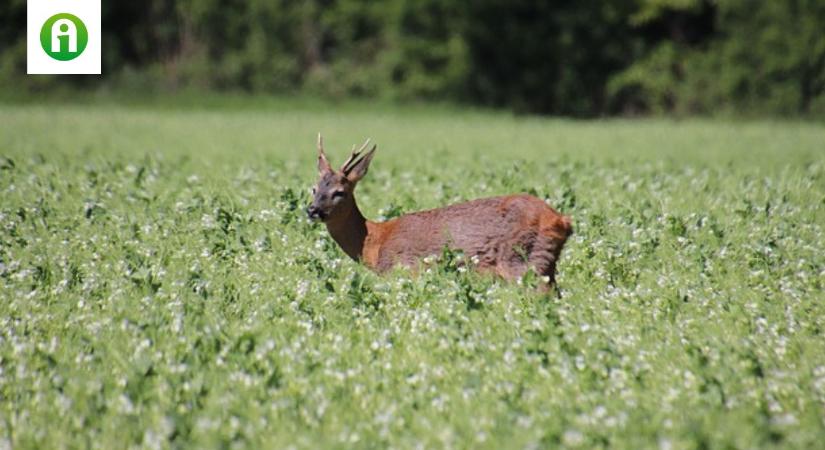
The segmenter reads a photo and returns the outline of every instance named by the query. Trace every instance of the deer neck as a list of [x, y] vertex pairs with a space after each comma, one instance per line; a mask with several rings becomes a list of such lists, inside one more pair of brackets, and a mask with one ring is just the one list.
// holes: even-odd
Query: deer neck
[[362, 260], [364, 244], [368, 233], [367, 221], [356, 204], [353, 199], [353, 206], [347, 215], [326, 222], [329, 233], [342, 249], [353, 259], [357, 261]]

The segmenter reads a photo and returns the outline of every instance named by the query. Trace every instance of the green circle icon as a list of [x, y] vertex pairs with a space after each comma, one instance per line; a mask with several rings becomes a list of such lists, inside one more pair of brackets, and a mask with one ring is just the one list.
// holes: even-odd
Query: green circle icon
[[77, 17], [68, 13], [60, 13], [52, 16], [45, 22], [41, 29], [40, 36], [41, 45], [46, 54], [52, 58], [61, 61], [66, 61], [71, 60], [79, 56], [86, 48], [88, 41], [88, 32], [84, 23]]

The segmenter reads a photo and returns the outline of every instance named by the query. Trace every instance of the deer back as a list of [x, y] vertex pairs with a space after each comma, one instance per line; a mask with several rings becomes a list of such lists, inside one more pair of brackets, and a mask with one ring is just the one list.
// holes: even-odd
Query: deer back
[[543, 200], [524, 194], [475, 200], [436, 209], [409, 214], [383, 223], [370, 223], [364, 250], [364, 263], [378, 271], [384, 271], [397, 264], [408, 266], [415, 265], [421, 258], [440, 253], [445, 246], [461, 250], [476, 263], [479, 269], [491, 270], [507, 278], [518, 276], [531, 266], [541, 274], [553, 277], [556, 261], [567, 238], [573, 232], [570, 220], [551, 208]]

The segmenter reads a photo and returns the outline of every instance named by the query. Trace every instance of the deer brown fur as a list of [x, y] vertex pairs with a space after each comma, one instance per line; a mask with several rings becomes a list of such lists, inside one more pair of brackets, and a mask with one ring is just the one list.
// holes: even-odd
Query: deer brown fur
[[354, 197], [355, 185], [365, 176], [377, 146], [362, 156], [362, 152], [368, 147], [369, 140], [345, 162], [339, 171], [333, 170], [323, 150], [323, 141], [318, 135], [318, 160], [319, 180], [313, 191], [313, 202], [306, 210], [311, 219], [322, 220], [333, 238], [349, 256], [380, 273], [396, 265], [415, 266], [422, 258], [440, 253], [445, 246], [463, 251], [465, 255], [473, 260], [477, 269], [494, 273], [506, 279], [521, 277], [531, 267], [539, 274], [548, 277], [550, 283], [554, 283], [556, 264], [566, 240], [572, 233], [571, 220], [532, 195], [520, 194], [480, 199], [435, 209], [407, 214], [384, 222], [375, 222], [365, 219], [358, 207]]

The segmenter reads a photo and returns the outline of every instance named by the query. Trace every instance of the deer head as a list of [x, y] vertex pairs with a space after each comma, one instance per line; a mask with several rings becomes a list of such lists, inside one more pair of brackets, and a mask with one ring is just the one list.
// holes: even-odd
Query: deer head
[[338, 171], [333, 170], [324, 152], [321, 134], [319, 132], [317, 145], [319, 180], [313, 188], [313, 200], [306, 210], [310, 219], [326, 222], [332, 222], [348, 217], [355, 206], [354, 191], [356, 184], [366, 175], [368, 168], [377, 146], [375, 144], [364, 156], [362, 153], [370, 143], [369, 139], [357, 150], [353, 147], [351, 155]]

